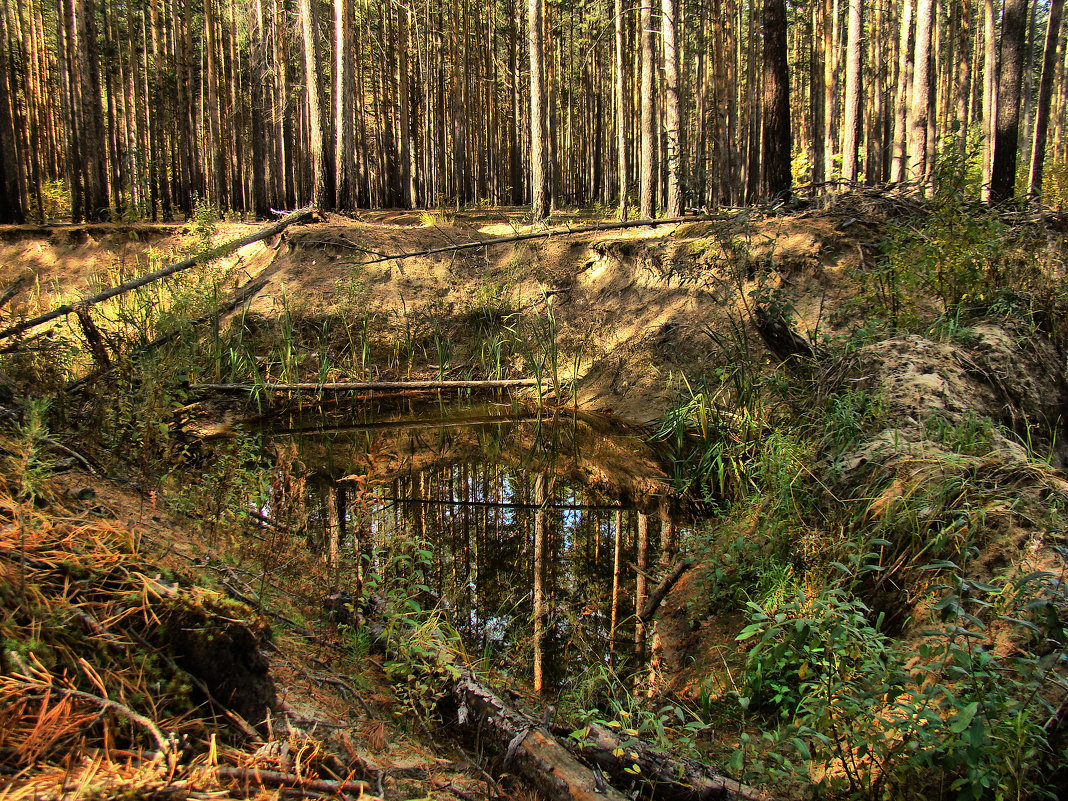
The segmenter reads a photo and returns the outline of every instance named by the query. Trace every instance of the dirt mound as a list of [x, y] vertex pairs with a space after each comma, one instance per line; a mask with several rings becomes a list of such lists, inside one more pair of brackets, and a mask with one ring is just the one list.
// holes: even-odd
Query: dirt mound
[[[1056, 431], [1063, 426], [1068, 394], [1063, 369], [1064, 359], [1042, 332], [1022, 332], [1006, 324], [986, 320], [967, 330], [961, 342], [939, 342], [915, 335], [899, 337], [865, 347], [858, 354], [848, 373], [857, 386], [875, 397], [895, 430], [907, 439], [926, 438], [926, 431], [935, 420], [954, 425], [986, 417], [1037, 447], [1049, 447], [1056, 439]], [[998, 445], [1007, 449], [1014, 446], [1001, 432], [993, 432]]]

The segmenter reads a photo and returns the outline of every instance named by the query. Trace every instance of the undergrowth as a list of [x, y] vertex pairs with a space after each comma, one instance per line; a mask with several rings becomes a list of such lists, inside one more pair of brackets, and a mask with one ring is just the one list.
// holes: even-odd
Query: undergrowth
[[[854, 353], [895, 335], [911, 333], [968, 347], [975, 340], [968, 327], [978, 320], [1000, 319], [1021, 336], [1044, 335], [1062, 343], [1065, 309], [1061, 255], [1036, 228], [1012, 225], [996, 212], [974, 207], [967, 164], [946, 157], [940, 164], [934, 195], [917, 215], [883, 221], [879, 243], [853, 274], [862, 288], [852, 310], [864, 319], [849, 338], [812, 338], [819, 361], [767, 363], [760, 343], [747, 331], [756, 306], [780, 300], [745, 262], [727, 262], [728, 280], [749, 297], [725, 331], [708, 332], [718, 370], [677, 380], [677, 400], [655, 433], [673, 463], [675, 486], [713, 512], [692, 538], [691, 547], [704, 563], [700, 608], [690, 608], [695, 620], [747, 608], [748, 622], [737, 638], [749, 652], [740, 680], [708, 677], [706, 686], [734, 687], [706, 700], [708, 714], [746, 720], [730, 765], [737, 777], [832, 798], [955, 798], [1054, 797], [1066, 779], [1057, 770], [1068, 758], [1061, 722], [1068, 689], [1063, 666], [1068, 657], [1065, 563], [1068, 547], [1060, 517], [1068, 499], [1068, 483], [1050, 463], [1056, 431], [1034, 442], [975, 412], [928, 415], [903, 432], [881, 396], [828, 365], [849, 363]], [[1003, 550], [1008, 556], [994, 569], [979, 555]]]

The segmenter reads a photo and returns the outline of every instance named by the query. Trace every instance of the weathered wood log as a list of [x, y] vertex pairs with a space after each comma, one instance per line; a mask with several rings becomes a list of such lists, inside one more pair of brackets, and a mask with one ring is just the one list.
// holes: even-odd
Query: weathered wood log
[[502, 237], [467, 242], [390, 255], [382, 255], [372, 259], [355, 263], [361, 266], [366, 266], [388, 261], [400, 260], [510, 243], [538, 239], [617, 230], [635, 227], [653, 227], [706, 221], [731, 219], [732, 215], [728, 214], [696, 215], [666, 218], [655, 220], [634, 220], [593, 225], [557, 228], [550, 230], [542, 230]]
[[682, 561], [664, 578], [652, 593], [638, 617], [642, 623], [649, 624], [663, 600], [686, 571], [692, 566], [692, 562]]
[[583, 740], [567, 740], [569, 748], [583, 760], [598, 765], [617, 788], [636, 784], [658, 801], [709, 801], [714, 798], [729, 801], [772, 801], [772, 797], [758, 790], [718, 774], [710, 767], [695, 760], [669, 756], [634, 738], [622, 737], [605, 726], [591, 723]]
[[310, 207], [297, 211], [274, 223], [243, 237], [236, 238], [197, 255], [104, 290], [76, 303], [59, 306], [51, 311], [9, 327], [0, 332], [0, 339], [8, 338], [74, 312], [79, 308], [88, 307], [133, 290], [173, 274], [223, 257], [243, 247], [279, 234], [291, 225], [310, 218], [314, 212]]
[[236, 384], [221, 384], [211, 383], [193, 384], [188, 388], [192, 391], [241, 392], [263, 391], [280, 392], [336, 392], [359, 391], [401, 391], [410, 390], [421, 391], [459, 389], [498, 389], [535, 386], [539, 383], [538, 379], [530, 378], [521, 379], [477, 380], [428, 380], [361, 382], [331, 382], [325, 383], [303, 382], [294, 383]]
[[753, 311], [752, 319], [755, 327], [768, 349], [784, 364], [791, 366], [802, 362], [814, 360], [817, 354], [811, 342], [804, 336], [792, 328], [781, 309], [773, 305], [769, 307], [758, 306]]
[[601, 780], [600, 776], [583, 765], [542, 726], [507, 706], [495, 693], [477, 680], [468, 668], [459, 665], [460, 677], [452, 686], [452, 696], [458, 708], [457, 721], [462, 726], [477, 726], [483, 743], [502, 756], [502, 769], [508, 769], [530, 784], [549, 801], [624, 801], [625, 795]]

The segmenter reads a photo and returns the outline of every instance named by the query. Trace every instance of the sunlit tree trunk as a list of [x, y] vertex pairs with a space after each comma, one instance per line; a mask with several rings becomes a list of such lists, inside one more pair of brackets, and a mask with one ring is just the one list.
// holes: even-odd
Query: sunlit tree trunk
[[984, 0], [984, 62], [983, 125], [983, 198], [989, 200], [992, 175], [994, 140], [997, 122], [997, 111], [996, 80], [997, 76], [995, 14], [994, 0]]
[[640, 9], [641, 73], [640, 108], [641, 118], [640, 130], [641, 142], [641, 156], [639, 182], [640, 200], [640, 216], [645, 219], [652, 219], [656, 216], [657, 158], [656, 116], [655, 97], [655, 51], [652, 6], [653, 0], [638, 0], [642, 4]]
[[334, 7], [335, 15], [335, 76], [334, 99], [336, 189], [337, 206], [342, 209], [355, 209], [356, 181], [354, 114], [353, 43], [353, 17], [352, 0], [337, 0]]
[[305, 78], [305, 92], [308, 115], [309, 153], [311, 161], [311, 195], [308, 202], [315, 207], [327, 207], [331, 205], [326, 195], [326, 165], [324, 147], [324, 116], [321, 103], [322, 97], [320, 85], [319, 49], [316, 17], [313, 0], [299, 0], [299, 12], [302, 35]]
[[858, 148], [857, 135], [859, 131], [861, 115], [862, 20], [863, 0], [849, 0], [847, 46], [846, 83], [845, 90], [842, 145], [843, 163], [843, 176], [846, 182], [855, 182], [857, 178], [857, 152]]
[[911, 181], [923, 187], [927, 168], [927, 143], [930, 88], [930, 74], [929, 70], [933, 8], [933, 0], [917, 0], [916, 13], [916, 33], [913, 62], [913, 77], [909, 103], [908, 138], [908, 175]]
[[898, 183], [905, 181], [908, 175], [908, 146], [910, 110], [910, 97], [913, 77], [914, 57], [911, 34], [913, 10], [916, 0], [902, 0], [902, 17], [898, 45], [898, 73], [893, 132], [893, 154], [891, 174], [891, 182]]
[[662, 24], [664, 72], [664, 146], [667, 171], [667, 192], [664, 211], [667, 216], [679, 216], [682, 211], [682, 195], [681, 178], [682, 158], [680, 140], [680, 97], [678, 51], [676, 39], [676, 21], [675, 0], [662, 0]]
[[1044, 49], [1043, 61], [1036, 114], [1029, 175], [1029, 191], [1034, 196], [1040, 195], [1042, 191], [1044, 160], [1046, 150], [1049, 116], [1054, 77], [1058, 61], [1057, 57], [1059, 34], [1063, 12], [1064, 0], [1051, 0]]
[[543, 14], [543, 0], [528, 0], [528, 38], [530, 65], [531, 165], [532, 216], [535, 222], [544, 221], [549, 215], [552, 201], [551, 188], [551, 169], [548, 144], [548, 117], [544, 49]]

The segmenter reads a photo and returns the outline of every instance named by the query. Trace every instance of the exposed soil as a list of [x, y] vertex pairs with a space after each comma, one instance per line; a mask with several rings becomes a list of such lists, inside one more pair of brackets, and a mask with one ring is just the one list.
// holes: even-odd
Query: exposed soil
[[[741, 216], [727, 220], [576, 235], [361, 264], [370, 259], [511, 234], [515, 228], [491, 214], [450, 221], [403, 213], [365, 214], [359, 221], [333, 216], [246, 248], [215, 267], [230, 289], [260, 276], [269, 282], [238, 315], [253, 328], [272, 329], [284, 313], [312, 328], [327, 319], [363, 317], [372, 321], [378, 343], [398, 341], [415, 325], [439, 325], [459, 340], [475, 315], [526, 310], [555, 316], [563, 377], [575, 380], [577, 407], [649, 424], [671, 406], [683, 375], [695, 376], [725, 365], [740, 352], [759, 364], [775, 362], [751, 322], [751, 310], [774, 295], [790, 302], [798, 330], [807, 340], [850, 333], [858, 318], [856, 273], [865, 267], [869, 230], [846, 211], [788, 217]], [[266, 652], [258, 628], [235, 622], [216, 628], [209, 646], [192, 625], [178, 626], [166, 643], [218, 699], [265, 732], [272, 745], [254, 759], [262, 767], [292, 768], [295, 753], [312, 741], [335, 754], [337, 762], [378, 780], [387, 797], [479, 798], [495, 792], [459, 751], [426, 743], [442, 738], [399, 734], [385, 713], [395, 702], [380, 670], [349, 662], [321, 608], [307, 607], [315, 592], [294, 591], [309, 624], [266, 619], [277, 636]], [[898, 337], [862, 348], [840, 364], [826, 365], [827, 386], [854, 386], [882, 399], [881, 425], [840, 459], [831, 493], [877, 484], [891, 494], [924, 477], [922, 467], [933, 453], [929, 433], [932, 418], [955, 424], [981, 416], [1000, 422], [1038, 450], [1054, 451], [1054, 467], [1063, 467], [1062, 432], [1068, 400], [1064, 354], [1042, 334], [991, 321], [972, 326], [967, 339], [950, 343], [917, 336]], [[189, 247], [189, 227], [96, 225], [53, 229], [13, 228], [0, 231], [0, 285], [21, 285], [6, 311], [25, 317], [177, 257]], [[741, 617], [710, 615], [701, 600], [705, 564], [686, 576], [665, 604], [656, 628], [659, 692], [696, 701], [701, 692], [726, 693], [738, 652], [728, 649]], [[255, 594], [214, 548], [194, 540], [148, 496], [80, 473], [57, 479], [60, 491], [90, 487], [98, 499], [70, 514], [103, 516], [144, 538], [148, 556], [193, 576], [204, 571], [238, 594]], [[1020, 442], [993, 431], [993, 452], [975, 456], [997, 481], [1014, 481], [1039, 504], [1045, 487], [1068, 488], [1060, 472], [1023, 476], [1028, 456]], [[600, 466], [594, 479], [610, 486], [647, 482], [652, 496], [662, 475], [651, 457], [636, 461], [614, 452], [610, 432], [593, 426], [588, 436]], [[986, 576], [1024, 558], [1043, 565], [1041, 533], [1015, 522], [986, 544], [979, 565]], [[374, 466], [385, 474], [412, 468], [416, 455], [396, 451]], [[433, 376], [439, 367], [425, 351], [406, 368], [405, 375]], [[256, 226], [228, 222], [219, 226], [216, 242], [253, 230]], [[358, 673], [372, 683], [356, 695], [347, 677]], [[392, 377], [400, 368], [381, 367], [372, 377]], [[899, 594], [885, 601], [907, 606], [912, 598]], [[513, 376], [523, 368], [517, 361], [504, 367]], [[199, 411], [214, 417], [220, 408], [213, 404]], [[347, 378], [333, 367], [329, 379]]]

